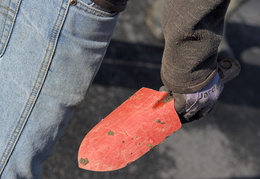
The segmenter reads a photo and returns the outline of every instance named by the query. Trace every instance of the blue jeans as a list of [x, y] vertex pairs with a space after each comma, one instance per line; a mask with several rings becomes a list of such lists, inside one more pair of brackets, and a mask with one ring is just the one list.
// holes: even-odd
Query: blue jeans
[[0, 178], [5, 179], [28, 178], [39, 178], [40, 176], [42, 162], [47, 158], [75, 109], [84, 98], [90, 85], [98, 70], [105, 53], [118, 18], [118, 14], [109, 13], [96, 8], [90, 0], [79, 0], [75, 1], [67, 0], [0, 0], [0, 7], [0, 121]]

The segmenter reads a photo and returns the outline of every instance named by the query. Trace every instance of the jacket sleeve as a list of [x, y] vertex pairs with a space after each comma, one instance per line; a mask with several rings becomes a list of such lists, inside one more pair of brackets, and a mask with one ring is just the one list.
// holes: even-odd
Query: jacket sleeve
[[165, 47], [162, 60], [161, 75], [162, 81], [168, 89], [176, 93], [189, 93], [197, 91], [206, 86], [210, 80], [214, 77], [217, 72], [217, 64], [216, 60], [218, 47], [220, 43], [223, 31], [224, 21], [224, 17], [230, 0], [164, 0], [165, 4], [163, 13], [162, 26], [164, 32], [165, 42]]
[[93, 2], [103, 8], [111, 12], [121, 12], [125, 10], [127, 3], [128, 0], [90, 0]]

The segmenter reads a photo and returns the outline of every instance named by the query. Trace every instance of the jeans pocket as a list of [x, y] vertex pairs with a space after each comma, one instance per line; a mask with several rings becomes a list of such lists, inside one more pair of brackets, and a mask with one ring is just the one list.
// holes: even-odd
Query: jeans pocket
[[[93, 2], [89, 0], [71, 0], [71, 5], [68, 12], [63, 28], [62, 33], [63, 34], [70, 38], [70, 42], [76, 43], [79, 47], [77, 48], [82, 48], [88, 51], [92, 54], [96, 52], [97, 47], [102, 49], [108, 45], [118, 19], [118, 13], [111, 13], [100, 10], [93, 6]], [[92, 45], [94, 44], [100, 44], [98, 45]]]
[[19, 8], [21, 0], [1, 0], [0, 3], [0, 57], [2, 57], [8, 44], [8, 42], [10, 38], [15, 21]]
[[116, 15], [117, 13], [112, 12], [108, 12], [95, 4], [95, 3], [90, 0], [71, 0], [71, 3], [69, 4], [73, 5], [79, 9], [80, 9], [84, 11], [97, 16], [106, 17], [111, 17]]
[[[118, 19], [118, 15], [112, 15], [112, 13], [103, 12], [93, 8], [88, 4], [89, 0], [84, 0], [84, 3], [78, 0], [76, 4], [71, 4], [68, 10], [65, 21], [62, 27], [58, 40], [57, 46], [55, 50], [55, 54], [50, 67], [51, 74], [55, 74], [53, 78], [54, 82], [50, 82], [53, 93], [59, 92], [59, 95], [63, 94], [66, 95], [61, 99], [66, 99], [72, 103], [78, 103], [79, 96], [83, 97], [86, 93], [90, 84], [91, 84], [101, 64]], [[46, 87], [47, 85], [46, 80], [45, 85]]]

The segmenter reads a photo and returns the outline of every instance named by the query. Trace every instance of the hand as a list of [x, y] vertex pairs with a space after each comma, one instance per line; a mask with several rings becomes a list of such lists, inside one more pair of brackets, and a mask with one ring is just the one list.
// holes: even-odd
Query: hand
[[[175, 109], [179, 115], [180, 118], [182, 123], [184, 123], [199, 119], [209, 112], [212, 109], [218, 98], [223, 89], [223, 86], [220, 80], [220, 78], [218, 74], [217, 74], [209, 84], [204, 88], [194, 93], [185, 94], [171, 93], [172, 96], [175, 100]], [[166, 91], [164, 86], [163, 88], [159, 89], [165, 91]]]
[[172, 97], [174, 98], [175, 102], [175, 109], [179, 115], [182, 123], [186, 123], [195, 120], [197, 120], [204, 116], [211, 111], [218, 99], [224, 87], [224, 83], [225, 83], [234, 78], [239, 74], [240, 70], [240, 64], [236, 59], [232, 58], [225, 58], [227, 59], [222, 59], [218, 61], [219, 72], [217, 74], [206, 87], [196, 92], [187, 94], [182, 94], [170, 92], [165, 86], [161, 87], [159, 91], [165, 91], [169, 92]]

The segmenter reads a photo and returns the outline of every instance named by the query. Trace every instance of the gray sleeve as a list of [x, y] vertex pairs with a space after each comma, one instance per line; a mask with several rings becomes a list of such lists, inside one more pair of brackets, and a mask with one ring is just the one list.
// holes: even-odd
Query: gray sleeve
[[170, 90], [177, 93], [189, 93], [197, 91], [205, 87], [210, 80], [214, 77], [217, 71], [217, 64], [216, 60], [217, 56], [217, 50], [222, 37], [224, 22], [224, 17], [230, 0], [165, 0], [165, 4], [162, 22], [165, 40], [165, 47], [162, 61], [161, 76], [164, 85]]

